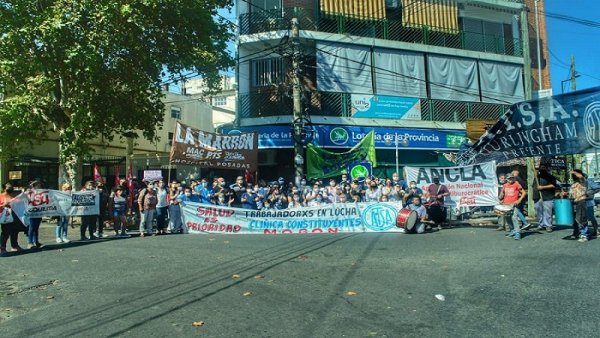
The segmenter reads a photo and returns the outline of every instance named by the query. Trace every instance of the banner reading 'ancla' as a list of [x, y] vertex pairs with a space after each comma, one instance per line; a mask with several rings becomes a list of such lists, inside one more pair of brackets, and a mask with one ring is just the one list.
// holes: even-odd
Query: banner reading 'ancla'
[[600, 148], [600, 87], [588, 89], [565, 94], [517, 103], [471, 147], [460, 154], [457, 159], [458, 165], [465, 165], [495, 160], [500, 162], [516, 158], [575, 154], [582, 153], [589, 149]]
[[183, 164], [209, 168], [232, 169], [241, 170], [246, 169], [251, 171], [255, 171], [257, 167], [258, 153], [258, 133], [239, 133], [226, 135], [202, 131], [177, 122], [172, 142], [172, 147], [170, 155], [170, 162], [174, 164]]
[[498, 182], [496, 178], [496, 166], [495, 162], [488, 162], [471, 166], [457, 167], [405, 167], [406, 176], [408, 181], [415, 181], [420, 188], [425, 192], [432, 182], [434, 178], [439, 178], [441, 184], [445, 184], [451, 195], [445, 199], [445, 205], [458, 207], [477, 206], [494, 206], [500, 204], [498, 198]]

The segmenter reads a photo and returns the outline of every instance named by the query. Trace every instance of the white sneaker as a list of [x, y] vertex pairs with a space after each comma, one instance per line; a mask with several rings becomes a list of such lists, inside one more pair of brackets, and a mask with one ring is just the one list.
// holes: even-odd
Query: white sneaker
[[63, 243], [68, 243], [71, 241], [65, 237], [62, 238]]
[[56, 243], [63, 243], [63, 239], [61, 238], [56, 238]]

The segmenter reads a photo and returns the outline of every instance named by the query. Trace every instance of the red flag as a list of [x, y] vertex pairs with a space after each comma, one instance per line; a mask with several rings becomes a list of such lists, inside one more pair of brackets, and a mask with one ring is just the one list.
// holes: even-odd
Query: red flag
[[127, 178], [128, 198], [128, 207], [131, 208], [133, 204], [134, 191], [133, 178], [132, 166], [130, 165], [128, 169], [127, 175], [126, 180]]
[[94, 162], [94, 166], [93, 171], [94, 181], [96, 182], [100, 182], [102, 181], [102, 177], [101, 177], [99, 168], [96, 162]]
[[120, 182], [120, 176], [119, 178], [120, 170], [120, 166], [121, 165], [117, 164], [115, 166], [115, 178], [114, 185], [115, 187], [119, 186]]

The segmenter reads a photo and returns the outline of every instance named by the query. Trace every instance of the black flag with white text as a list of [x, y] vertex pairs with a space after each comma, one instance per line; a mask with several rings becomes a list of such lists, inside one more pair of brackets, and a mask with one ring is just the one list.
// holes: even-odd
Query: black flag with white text
[[468, 165], [496, 160], [500, 162], [516, 158], [563, 155], [583, 153], [595, 148], [600, 148], [600, 87], [588, 89], [514, 104], [497, 123], [490, 128], [475, 144], [459, 154], [457, 158], [457, 165]]

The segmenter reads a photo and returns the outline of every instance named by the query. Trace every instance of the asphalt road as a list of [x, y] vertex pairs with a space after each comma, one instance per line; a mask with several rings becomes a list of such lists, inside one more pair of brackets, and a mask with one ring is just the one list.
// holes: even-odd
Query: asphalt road
[[598, 337], [600, 327], [598, 317], [600, 265], [598, 259], [600, 241], [594, 240], [584, 243], [560, 239], [570, 233], [568, 229], [547, 233], [533, 232], [519, 241], [506, 238], [493, 227], [465, 226], [422, 235], [386, 234], [239, 235], [178, 235], [98, 241], [65, 245], [47, 245], [43, 251], [0, 258], [0, 337], [100, 337], [104, 336], [151, 337], [180, 336], [237, 337]]

